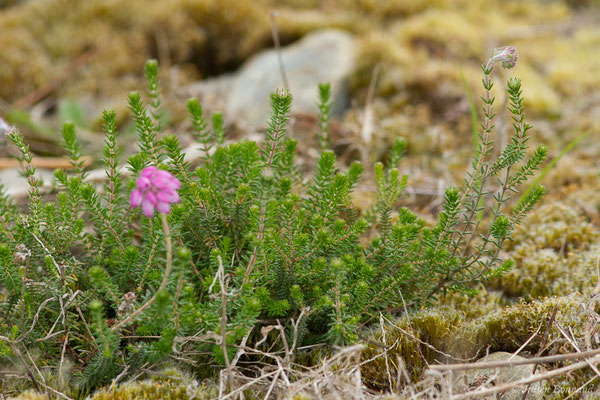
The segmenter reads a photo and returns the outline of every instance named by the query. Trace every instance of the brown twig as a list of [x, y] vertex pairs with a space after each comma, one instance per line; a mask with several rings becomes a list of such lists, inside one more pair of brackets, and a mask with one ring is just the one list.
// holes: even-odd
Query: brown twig
[[[546, 346], [548, 341], [550, 332], [556, 316], [558, 309], [558, 305], [555, 306], [549, 320], [539, 349], [535, 356], [536, 357], [540, 357]], [[528, 385], [524, 393], [523, 392], [522, 400], [525, 400], [530, 390], [531, 385]], [[533, 375], [536, 373], [537, 369], [540, 364], [536, 363], [533, 367], [531, 375]]]
[[[74, 169], [70, 159], [62, 157], [36, 157], [32, 159], [31, 166], [48, 169], [63, 169], [67, 170]], [[20, 163], [17, 159], [9, 158], [0, 158], [0, 169], [15, 168], [19, 167]], [[89, 156], [81, 156], [78, 161], [83, 162], [82, 166], [86, 167], [92, 164], [93, 158]]]
[[218, 274], [220, 286], [221, 300], [221, 319], [220, 323], [221, 333], [221, 347], [227, 370], [231, 370], [231, 366], [227, 350], [227, 286], [228, 280], [225, 273], [223, 264], [222, 260], [220, 256], [218, 256], [219, 269]]
[[597, 271], [597, 280], [598, 284], [590, 296], [590, 300], [586, 306], [586, 310], [588, 314], [586, 319], [585, 334], [585, 338], [586, 350], [591, 350], [591, 344], [592, 324], [594, 321], [594, 314], [596, 314], [594, 310], [595, 305], [599, 302], [600, 288], [600, 256], [598, 256], [596, 265]]
[[173, 304], [174, 324], [175, 331], [176, 333], [179, 329], [179, 322], [180, 314], [178, 309], [178, 305], [179, 299], [183, 285], [184, 279], [184, 273], [180, 271], [180, 275], [178, 279], [176, 291], [174, 298]]
[[[535, 375], [520, 380], [486, 389], [474, 391], [456, 395], [451, 398], [454, 400], [460, 400], [487, 396], [512, 389], [519, 386], [526, 385], [564, 375], [570, 372], [575, 371], [600, 362], [600, 356], [596, 355], [595, 357], [561, 368], [559, 368], [543, 374]], [[513, 362], [513, 365], [520, 365], [516, 362]], [[489, 363], [480, 363], [483, 364], [495, 364], [491, 362]], [[576, 353], [577, 356], [585, 353]], [[506, 362], [494, 362], [497, 364]], [[596, 350], [596, 354], [600, 351]], [[589, 354], [593, 352], [585, 352]]]
[[471, 370], [495, 368], [512, 367], [522, 365], [546, 363], [550, 363], [568, 360], [581, 359], [587, 358], [600, 355], [600, 349], [596, 349], [590, 351], [564, 354], [551, 356], [540, 357], [536, 357], [528, 359], [511, 361], [496, 361], [490, 362], [470, 363], [456, 364], [434, 365], [428, 367], [432, 370], [437, 371], [452, 371]]
[[93, 57], [98, 54], [99, 47], [95, 47], [75, 59], [55, 78], [46, 84], [12, 103], [12, 108], [19, 109], [23, 109], [28, 108], [46, 97], [59, 88], [61, 84], [69, 78], [73, 76], [74, 73], [90, 62]]
[[[394, 390], [394, 386], [390, 371], [389, 360], [387, 353], [385, 350], [384, 354], [384, 358], [387, 376], [388, 378], [390, 392]], [[386, 331], [383, 324], [384, 319], [382, 314], [380, 312], [379, 324], [380, 322], [380, 327], [382, 334], [382, 338], [384, 343], [387, 343], [386, 335]], [[425, 363], [427, 364], [427, 362], [425, 359]]]
[[[577, 352], [581, 352], [581, 351], [577, 345], [575, 338], [575, 336], [570, 326], [568, 329], [571, 334], [570, 338], [565, 331], [565, 329], [561, 327], [561, 324], [557, 322], [556, 324], [558, 329], [565, 338]], [[590, 367], [599, 378], [600, 376], [600, 371], [592, 362], [587, 359], [585, 359], [585, 361]]]

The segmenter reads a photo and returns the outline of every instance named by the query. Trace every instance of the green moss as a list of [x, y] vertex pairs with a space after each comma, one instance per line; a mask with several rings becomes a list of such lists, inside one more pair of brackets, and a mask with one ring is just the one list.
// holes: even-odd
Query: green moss
[[503, 296], [502, 292], [498, 290], [490, 290], [482, 285], [475, 288], [478, 292], [474, 295], [471, 295], [455, 293], [449, 294], [440, 300], [440, 303], [457, 311], [467, 320], [472, 320], [494, 312], [503, 307], [510, 306], [511, 302]]
[[518, 228], [514, 235], [514, 245], [507, 246], [509, 251], [517, 246], [528, 243], [533, 244], [539, 249], [551, 248], [556, 251], [560, 251], [566, 254], [572, 251], [581, 251], [589, 248], [590, 244], [595, 243], [600, 233], [578, 210], [564, 203], [555, 203], [542, 206], [533, 211], [525, 223]]
[[[393, 324], [385, 324], [385, 344], [381, 331], [376, 329], [366, 336], [373, 342], [389, 346], [387, 353], [387, 366], [383, 347], [369, 343], [362, 356], [363, 364], [362, 370], [364, 383], [373, 388], [383, 390], [390, 387], [390, 376], [394, 387], [400, 358], [414, 382], [419, 380], [424, 369], [430, 364], [436, 362], [454, 362], [458, 359], [471, 360], [496, 351], [514, 352], [527, 342], [527, 346], [521, 351], [531, 354], [537, 353], [540, 348], [548, 322], [555, 308], [557, 312], [553, 326], [549, 333], [549, 345], [545, 351], [549, 354], [556, 354], [573, 352], [571, 345], [563, 340], [553, 340], [562, 338], [558, 326], [573, 332], [579, 342], [584, 338], [586, 315], [581, 308], [581, 301], [578, 296], [556, 297], [528, 303], [523, 301], [515, 305], [495, 308], [482, 301], [460, 303], [461, 296], [455, 296], [453, 307], [441, 306], [436, 309], [418, 312], [408, 317], [402, 317]], [[498, 305], [500, 301], [497, 293], [492, 293], [481, 297], [494, 300], [490, 303]], [[468, 304], [475, 305], [476, 310], [469, 313], [461, 311], [468, 308]]]
[[461, 54], [469, 57], [473, 56], [483, 60], [486, 54], [482, 54], [483, 45], [479, 27], [476, 20], [470, 18], [469, 14], [462, 10], [443, 10], [432, 8], [415, 16], [397, 27], [399, 36], [405, 43], [426, 47], [429, 53], [443, 52], [451, 54]]
[[[411, 378], [418, 379], [425, 367], [441, 355], [430, 348], [418, 342], [412, 337], [417, 338], [421, 341], [429, 344], [438, 350], [446, 348], [451, 338], [452, 333], [462, 319], [460, 314], [450, 309], [422, 311], [408, 317], [401, 318], [393, 323], [401, 329], [389, 325], [385, 325], [385, 341], [381, 332], [378, 328], [366, 336], [372, 341], [381, 345], [367, 344], [367, 348], [363, 351], [362, 358], [363, 364], [361, 370], [363, 377], [363, 382], [370, 387], [381, 390], [396, 386], [399, 367], [398, 360], [401, 359]], [[388, 347], [386, 364], [385, 351], [382, 345]], [[413, 337], [403, 333], [408, 331]], [[388, 381], [391, 376], [392, 382]]]
[[[43, 0], [36, 2], [24, 2], [7, 9], [0, 17], [2, 53], [0, 59], [1, 97], [10, 101], [24, 95], [59, 76], [73, 59], [97, 46], [97, 53], [91, 62], [61, 86], [60, 92], [70, 94], [97, 91], [108, 96], [117, 88], [125, 91], [136, 85], [143, 61], [156, 56], [163, 64], [177, 65], [180, 82], [233, 69], [257, 50], [271, 45], [269, 12], [274, 6], [280, 10], [279, 27], [284, 44], [317, 28], [336, 27], [352, 31], [364, 38], [363, 54], [357, 67], [359, 88], [366, 88], [371, 71], [377, 63], [382, 67], [378, 86], [387, 94], [397, 93], [405, 88], [391, 85], [401, 75], [409, 87], [426, 87], [425, 82], [438, 80], [444, 82], [438, 93], [428, 92], [432, 100], [446, 91], [463, 94], [456, 67], [458, 63], [474, 71], [466, 76], [475, 85], [478, 81], [478, 62], [489, 54], [487, 37], [505, 37], [527, 55], [517, 73], [524, 78], [524, 89], [531, 107], [539, 111], [554, 111], [562, 101], [558, 96], [575, 97], [599, 84], [596, 54], [600, 45], [600, 28], [582, 25], [566, 37], [530, 32], [527, 25], [562, 23], [573, 17], [573, 11], [564, 3], [489, 1], [484, 10], [476, 3], [459, 0], [448, 0], [435, 2], [398, 0], [384, 2], [362, 1], [341, 1], [333, 7], [314, 2], [260, 0], [247, 3], [204, 0], [199, 1], [179, 0], [164, 3], [147, 0], [93, 0], [72, 4], [65, 0]], [[450, 80], [444, 80], [445, 72], [452, 75]], [[68, 5], [69, 13], [62, 12]]]
[[[522, 354], [537, 354], [541, 347], [550, 318], [555, 308], [557, 309], [556, 316], [548, 335], [548, 339], [542, 355], [564, 354], [576, 351], [570, 342], [566, 340], [560, 329], [566, 332], [581, 349], [585, 348], [585, 327], [587, 316], [582, 303], [582, 297], [577, 295], [562, 297], [555, 297], [529, 303], [522, 302], [513, 306], [505, 308], [461, 325], [456, 334], [452, 347], [447, 350], [457, 355], [470, 358], [474, 356], [497, 351], [515, 352], [527, 342], [527, 346], [521, 349]], [[591, 369], [587, 368], [548, 381], [549, 392], [553, 398], [560, 399], [565, 398], [591, 379], [595, 374]], [[565, 366], [571, 362], [546, 365], [549, 370]]]
[[[555, 321], [566, 329], [570, 328], [578, 334], [582, 334], [584, 330], [585, 315], [582, 311], [580, 302], [576, 295], [568, 297], [556, 297], [530, 303], [522, 302], [509, 307], [505, 307], [471, 321], [464, 322], [457, 330], [454, 339], [447, 349], [451, 353], [464, 358], [470, 358], [482, 353], [499, 351], [514, 352], [527, 342], [541, 326], [540, 333], [534, 336], [523, 350], [534, 354], [538, 351], [543, 338], [546, 327], [555, 307], [558, 309]], [[548, 351], [553, 354], [572, 351], [572, 347], [563, 341], [556, 341]], [[552, 339], [561, 335], [555, 322], [550, 333]]]
[[574, 208], [564, 203], [545, 204], [533, 212], [514, 234], [514, 241], [507, 245], [507, 250], [516, 263], [515, 268], [491, 284], [493, 288], [500, 290], [509, 298], [522, 297], [530, 299], [554, 295], [561, 296], [577, 291], [584, 293], [591, 291], [595, 286], [596, 279], [595, 265], [599, 247], [595, 244], [600, 234], [599, 230]]
[[35, 391], [31, 390], [23, 393], [16, 397], [12, 397], [9, 399], [14, 400], [50, 400], [50, 398], [44, 394], [41, 394]]
[[135, 400], [139, 399], [154, 400], [165, 400], [212, 399], [217, 397], [216, 387], [205, 384], [199, 384], [186, 375], [175, 369], [167, 369], [150, 379], [113, 386], [99, 390], [90, 397], [89, 400]]

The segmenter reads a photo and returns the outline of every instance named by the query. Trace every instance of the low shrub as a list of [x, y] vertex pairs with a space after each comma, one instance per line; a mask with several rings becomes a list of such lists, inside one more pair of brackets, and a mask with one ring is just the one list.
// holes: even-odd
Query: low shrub
[[[111, 110], [104, 112], [106, 183], [100, 188], [87, 181], [74, 126], [66, 123], [61, 133], [76, 173], [57, 170], [55, 200], [43, 196], [28, 146], [15, 128], [6, 135], [18, 149], [30, 190], [25, 212], [5, 195], [0, 196], [0, 282], [3, 292], [0, 304], [0, 357], [21, 369], [33, 387], [43, 391], [50, 381], [85, 393], [116, 378], [134, 377], [141, 369], [157, 368], [167, 360], [193, 363], [200, 357], [209, 357], [221, 365], [229, 366], [241, 342], [245, 344], [252, 331], [282, 323], [286, 330], [291, 348], [310, 343], [348, 344], [358, 340], [359, 328], [380, 311], [426, 307], [446, 292], [471, 292], [472, 285], [503, 273], [513, 264], [500, 258], [499, 250], [544, 191], [540, 186], [510, 211], [507, 203], [517, 188], [537, 169], [547, 153], [543, 145], [526, 158], [529, 125], [524, 122], [520, 80], [507, 81], [515, 133], [497, 159], [493, 160], [493, 102], [491, 74], [496, 61], [509, 69], [517, 61], [514, 47], [496, 51], [484, 66], [484, 120], [472, 164], [462, 188], [448, 188], [437, 224], [429, 227], [411, 211], [395, 207], [408, 181], [397, 168], [406, 143], [396, 139], [387, 166], [376, 163], [377, 202], [372, 209], [362, 215], [352, 206], [351, 196], [364, 167], [355, 162], [342, 172], [334, 153], [328, 149], [329, 86], [320, 86], [321, 153], [313, 177], [300, 175], [294, 162], [296, 141], [285, 136], [292, 98], [285, 90], [271, 94], [272, 115], [262, 144], [247, 140], [226, 144], [222, 116], [213, 114], [210, 125], [200, 104], [194, 98], [187, 103], [195, 137], [203, 150], [201, 164], [193, 169], [185, 159], [178, 137], [162, 134], [158, 66], [154, 60], [146, 64], [149, 106], [145, 106], [139, 93], [129, 94], [129, 106], [137, 127], [140, 149], [124, 163], [118, 157], [116, 116]], [[52, 381], [42, 376], [35, 364], [44, 364], [55, 377]]]

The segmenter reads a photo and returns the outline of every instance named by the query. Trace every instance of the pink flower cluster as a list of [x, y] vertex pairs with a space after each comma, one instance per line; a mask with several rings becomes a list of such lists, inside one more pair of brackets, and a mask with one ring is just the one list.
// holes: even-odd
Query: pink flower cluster
[[180, 199], [177, 190], [181, 188], [181, 183], [170, 172], [151, 166], [144, 169], [137, 181], [136, 188], [131, 192], [130, 201], [132, 207], [137, 208], [141, 203], [143, 213], [149, 218], [153, 217], [155, 208], [159, 213], [170, 214], [170, 203], [179, 203]]

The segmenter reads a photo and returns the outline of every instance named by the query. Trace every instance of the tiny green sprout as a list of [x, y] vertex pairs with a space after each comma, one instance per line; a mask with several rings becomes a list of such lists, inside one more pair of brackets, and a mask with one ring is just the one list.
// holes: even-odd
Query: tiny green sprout
[[356, 286], [356, 291], [359, 292], [365, 293], [368, 291], [369, 285], [363, 280], [359, 280]]
[[375, 171], [376, 179], [378, 183], [382, 181], [383, 179], [383, 172], [384, 168], [383, 163], [379, 162], [377, 162], [374, 167]]
[[291, 296], [294, 300], [296, 303], [301, 304], [303, 303], [304, 296], [302, 290], [302, 289], [299, 284], [294, 284], [291, 289]]
[[345, 264], [341, 259], [337, 258], [336, 258], [332, 260], [330, 265], [333, 273], [337, 274], [342, 271], [345, 265]]
[[179, 247], [177, 251], [177, 256], [182, 259], [189, 259], [191, 256], [191, 252], [189, 248], [185, 247]]
[[510, 234], [511, 223], [509, 218], [501, 214], [492, 225], [491, 229], [491, 233], [494, 238], [498, 239], [502, 239], [506, 237]]
[[261, 305], [261, 303], [259, 299], [255, 297], [253, 297], [248, 301], [247, 306], [248, 310], [251, 312], [256, 312], [260, 311]]
[[334, 303], [330, 296], [326, 295], [321, 297], [320, 302], [326, 307], [332, 307]]
[[349, 264], [353, 264], [355, 261], [355, 259], [352, 254], [347, 253], [343, 255], [342, 260], [344, 263]]
[[92, 300], [89, 305], [90, 310], [93, 312], [99, 312], [102, 308], [102, 302], [98, 300]]
[[170, 299], [171, 297], [170, 293], [166, 290], [160, 290], [156, 295], [156, 300], [157, 304], [162, 305], [166, 304]]
[[104, 274], [103, 269], [97, 266], [93, 266], [95, 267], [91, 267], [88, 271], [88, 273], [91, 279], [99, 280], [103, 278], [104, 276]]
[[187, 296], [193, 296], [195, 292], [194, 286], [190, 284], [188, 284], [184, 286], [183, 290], [183, 294]]
[[344, 230], [345, 226], [346, 228], [346, 223], [345, 221], [341, 219], [337, 219], [334, 223], [334, 230], [339, 232], [340, 231]]
[[317, 239], [322, 242], [328, 242], [331, 238], [329, 230], [330, 229], [322, 228], [318, 231], [317, 235]]

